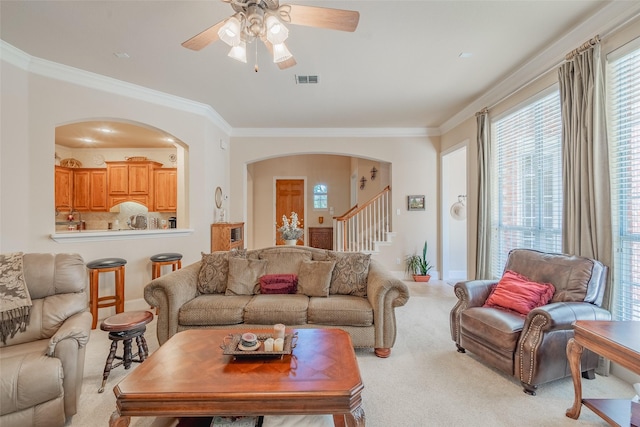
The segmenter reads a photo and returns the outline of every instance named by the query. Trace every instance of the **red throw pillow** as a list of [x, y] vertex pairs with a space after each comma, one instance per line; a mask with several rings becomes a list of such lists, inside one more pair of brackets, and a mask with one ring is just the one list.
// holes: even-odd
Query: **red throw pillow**
[[501, 308], [511, 310], [523, 315], [527, 315], [534, 308], [547, 304], [552, 298], [555, 292], [555, 288], [553, 284], [547, 283], [540, 283], [534, 282], [524, 276], [507, 269], [501, 279], [495, 287], [483, 306], [488, 307]]
[[260, 294], [294, 294], [297, 292], [298, 278], [297, 274], [272, 274], [270, 275], [264, 275], [260, 277]]

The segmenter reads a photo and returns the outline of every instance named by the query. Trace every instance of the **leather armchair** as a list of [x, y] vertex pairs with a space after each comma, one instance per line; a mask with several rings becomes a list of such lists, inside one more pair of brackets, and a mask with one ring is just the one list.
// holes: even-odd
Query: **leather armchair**
[[[601, 306], [606, 286], [607, 268], [600, 262], [592, 259], [561, 254], [552, 254], [526, 249], [514, 249], [509, 254], [505, 270], [512, 270], [536, 282], [553, 284], [556, 290], [550, 303], [534, 309], [524, 316], [514, 312], [497, 308], [483, 306], [490, 294], [492, 286], [499, 280], [476, 280], [457, 283], [453, 289], [458, 299], [450, 314], [451, 336], [460, 352], [471, 351], [486, 363], [520, 380], [525, 392], [534, 396], [538, 385], [571, 375], [566, 353], [566, 346], [569, 339], [573, 337], [573, 323], [577, 320], [610, 320], [611, 314]], [[583, 376], [591, 379], [598, 363], [598, 355], [585, 349], [581, 361]]]
[[23, 255], [24, 277], [32, 302], [29, 324], [24, 332], [18, 332], [4, 344], [0, 340], [0, 423], [3, 427], [22, 426], [63, 426], [68, 418], [76, 413], [82, 386], [86, 345], [89, 339], [92, 317], [88, 310], [86, 268], [82, 257], [77, 254], [32, 254]]

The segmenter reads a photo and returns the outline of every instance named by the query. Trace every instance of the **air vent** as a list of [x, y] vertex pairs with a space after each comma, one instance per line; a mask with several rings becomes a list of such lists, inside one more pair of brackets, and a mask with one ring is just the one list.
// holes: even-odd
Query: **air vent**
[[318, 75], [296, 75], [296, 83], [299, 84], [318, 84], [319, 80]]

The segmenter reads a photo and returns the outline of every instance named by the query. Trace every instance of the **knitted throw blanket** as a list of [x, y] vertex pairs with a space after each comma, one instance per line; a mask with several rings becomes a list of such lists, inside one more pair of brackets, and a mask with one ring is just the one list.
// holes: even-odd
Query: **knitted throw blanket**
[[32, 302], [25, 282], [23, 268], [23, 252], [16, 253], [0, 254], [0, 338], [6, 345], [6, 339], [15, 335], [19, 330], [24, 331], [28, 324]]

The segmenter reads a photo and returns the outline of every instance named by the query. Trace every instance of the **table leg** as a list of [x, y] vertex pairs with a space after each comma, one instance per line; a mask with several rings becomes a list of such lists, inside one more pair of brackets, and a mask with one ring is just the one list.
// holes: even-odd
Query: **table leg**
[[119, 412], [117, 410], [112, 413], [112, 414], [109, 421], [109, 427], [128, 427], [130, 423], [130, 417], [128, 416], [121, 416]]
[[345, 415], [345, 423], [347, 427], [365, 427], [365, 416], [364, 409], [360, 406], [354, 409], [351, 413]]
[[566, 353], [570, 366], [574, 388], [574, 399], [573, 406], [566, 411], [566, 416], [577, 420], [581, 412], [582, 398], [581, 375], [581, 357], [583, 350], [583, 346], [577, 343], [573, 337], [567, 343]]

